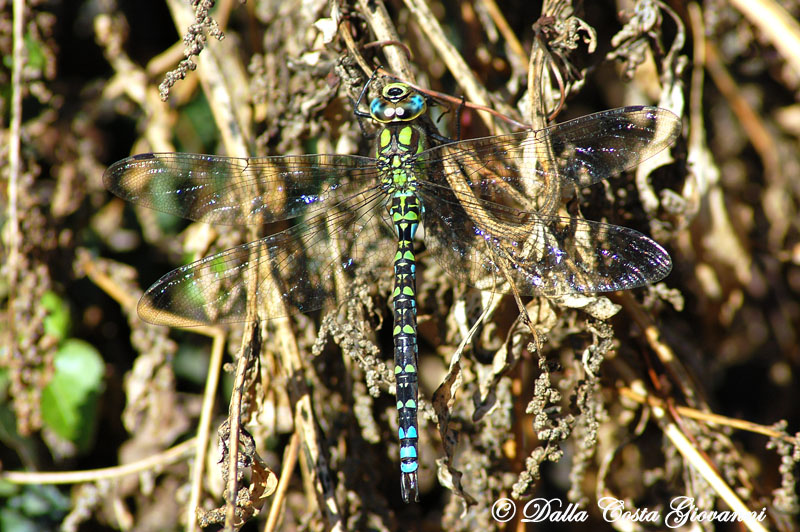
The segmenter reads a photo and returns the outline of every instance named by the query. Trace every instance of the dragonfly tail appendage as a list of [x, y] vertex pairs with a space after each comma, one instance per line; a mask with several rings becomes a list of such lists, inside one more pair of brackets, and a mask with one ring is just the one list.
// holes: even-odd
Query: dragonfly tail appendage
[[285, 229], [180, 267], [161, 278], [145, 293], [137, 309], [145, 321], [172, 326], [211, 325], [256, 319], [250, 310], [257, 305], [261, 319], [320, 309], [334, 296], [331, 287], [341, 275], [378, 265], [382, 250], [393, 245], [370, 224], [378, 209], [388, 206], [398, 250], [394, 260], [393, 337], [402, 497], [406, 503], [419, 500], [418, 352], [414, 236], [424, 214], [426, 252], [453, 278], [483, 290], [551, 297], [629, 289], [659, 281], [668, 274], [673, 263], [665, 249], [646, 236], [631, 229], [559, 214], [566, 190], [588, 186], [631, 169], [673, 143], [681, 133], [681, 119], [668, 110], [641, 106], [612, 109], [541, 129], [452, 142], [438, 133], [428, 113], [428, 98], [405, 83], [390, 82], [369, 105], [369, 113], [357, 109], [369, 90], [365, 87], [356, 105], [358, 117], [370, 117], [379, 129], [373, 157], [338, 154], [314, 154], [244, 158], [182, 153], [139, 154], [111, 165], [103, 177], [107, 188], [125, 200], [170, 214], [214, 225], [255, 226], [296, 219]]

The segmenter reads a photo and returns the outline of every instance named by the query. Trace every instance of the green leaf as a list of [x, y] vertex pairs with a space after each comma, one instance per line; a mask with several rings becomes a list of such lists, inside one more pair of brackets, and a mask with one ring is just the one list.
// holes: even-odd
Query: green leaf
[[19, 493], [22, 489], [20, 485], [12, 483], [6, 480], [0, 479], [0, 498], [8, 498]]
[[48, 311], [44, 321], [44, 328], [46, 333], [62, 340], [68, 336], [71, 326], [71, 322], [69, 308], [68, 304], [54, 292], [46, 291], [39, 302]]
[[32, 33], [28, 32], [24, 38], [25, 45], [28, 56], [27, 59], [27, 66], [37, 70], [41, 70], [45, 68], [46, 62], [45, 54], [44, 54], [41, 43], [37, 41]]
[[[46, 58], [41, 43], [37, 41], [32, 33], [28, 32], [23, 38], [27, 54], [26, 66], [36, 70], [42, 70], [46, 65]], [[9, 69], [13, 69], [13, 56], [9, 54], [3, 56], [3, 64]]]
[[104, 365], [100, 354], [88, 343], [75, 339], [69, 339], [63, 343], [55, 357], [55, 373], [51, 381], [42, 393], [42, 413], [45, 424], [59, 436], [77, 444], [79, 448], [85, 449], [89, 442], [95, 426], [97, 401], [102, 390], [102, 380]]
[[0, 505], [0, 530], [7, 532], [23, 532], [47, 530], [56, 530], [63, 517], [70, 509], [70, 498], [62, 493], [54, 486], [44, 486], [28, 485], [26, 486], [16, 486], [14, 492], [9, 492]]
[[35, 532], [41, 529], [39, 525], [33, 520], [25, 516], [20, 512], [14, 509], [6, 508], [2, 508], [0, 511], [0, 529], [9, 532]]

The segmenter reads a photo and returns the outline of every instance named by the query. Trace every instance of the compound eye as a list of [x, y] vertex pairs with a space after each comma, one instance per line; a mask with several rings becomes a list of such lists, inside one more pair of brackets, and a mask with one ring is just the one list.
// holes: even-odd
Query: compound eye
[[398, 118], [408, 121], [418, 117], [426, 111], [427, 105], [424, 98], [419, 94], [415, 93], [407, 100], [397, 106], [396, 114]]
[[388, 111], [389, 107], [384, 99], [380, 98], [374, 98], [370, 104], [370, 114], [372, 118], [378, 121], [386, 121], [387, 109]]
[[403, 83], [394, 83], [385, 86], [382, 90], [381, 97], [373, 99], [370, 105], [370, 113], [373, 119], [382, 123], [401, 121], [410, 121], [418, 117], [426, 111], [427, 105], [424, 97]]

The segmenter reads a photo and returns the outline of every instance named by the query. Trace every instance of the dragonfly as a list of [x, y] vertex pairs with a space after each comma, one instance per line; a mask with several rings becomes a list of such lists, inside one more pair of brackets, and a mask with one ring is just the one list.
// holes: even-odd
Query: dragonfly
[[[451, 142], [437, 132], [428, 112], [433, 103], [404, 82], [386, 82], [366, 110], [360, 110], [369, 82], [355, 104], [355, 115], [371, 120], [377, 131], [373, 155], [315, 154], [241, 158], [189, 153], [145, 153], [117, 161], [105, 171], [104, 182], [109, 191], [130, 202], [188, 219], [218, 225], [262, 225], [283, 222], [287, 227], [261, 238], [180, 267], [163, 276], [145, 292], [138, 305], [138, 316], [150, 323], [184, 327], [255, 319], [247, 307], [255, 304], [260, 316], [266, 319], [319, 309], [336, 300], [336, 286], [360, 270], [376, 272], [393, 263], [395, 284], [392, 293], [395, 394], [397, 403], [401, 497], [406, 503], [419, 500], [416, 256], [421, 239], [427, 251], [451, 277], [480, 289], [547, 297], [615, 291], [639, 287], [664, 279], [673, 266], [669, 255], [658, 243], [632, 229], [560, 214], [564, 194], [624, 172], [672, 144], [680, 132], [680, 119], [665, 108], [642, 106], [611, 109], [541, 129]], [[416, 238], [421, 224], [423, 239]]]

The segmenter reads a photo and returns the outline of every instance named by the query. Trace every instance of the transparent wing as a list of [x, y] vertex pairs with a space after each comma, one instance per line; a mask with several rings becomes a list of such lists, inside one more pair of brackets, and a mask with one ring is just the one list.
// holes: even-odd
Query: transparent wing
[[377, 213], [385, 196], [380, 189], [372, 189], [335, 204], [328, 213], [317, 214], [286, 230], [222, 252], [174, 270], [164, 276], [148, 289], [138, 304], [140, 318], [152, 323], [174, 326], [191, 326], [247, 320], [248, 291], [254, 298], [254, 304], [264, 318], [269, 318], [317, 309], [334, 298], [335, 283], [348, 279], [356, 268], [375, 269], [389, 264], [395, 247], [388, 226]]
[[418, 158], [419, 192], [426, 209], [423, 216], [426, 244], [443, 268], [456, 278], [481, 289], [507, 291], [509, 280], [523, 294], [555, 296], [572, 293], [602, 292], [633, 288], [660, 280], [671, 271], [671, 259], [664, 249], [651, 239], [631, 229], [578, 219], [560, 217], [553, 214], [560, 203], [563, 187], [567, 185], [587, 186], [631, 168], [673, 143], [679, 134], [680, 119], [670, 111], [654, 107], [628, 107], [601, 112], [544, 129], [446, 144], [426, 151]]
[[[420, 177], [435, 185], [446, 187], [468, 186], [475, 197], [523, 210], [552, 213], [560, 201], [562, 188], [567, 185], [587, 186], [632, 168], [673, 143], [680, 132], [680, 119], [668, 110], [655, 107], [636, 106], [614, 109], [590, 115], [540, 130], [463, 141], [437, 146], [421, 154], [417, 162], [423, 170]], [[454, 184], [454, 179], [463, 184]]]
[[[426, 246], [437, 261], [451, 276], [479, 289], [506, 292], [510, 290], [509, 281], [524, 295], [542, 295], [554, 297], [567, 294], [603, 292], [634, 288], [658, 281], [668, 275], [672, 266], [670, 257], [660, 245], [635, 230], [597, 222], [521, 211], [483, 201], [466, 205], [452, 194], [448, 199], [441, 196], [443, 189], [435, 188], [420, 192], [426, 207], [423, 217]], [[468, 210], [481, 212], [480, 222], [467, 215]], [[435, 205], [432, 213], [427, 205]]]
[[267, 223], [317, 212], [344, 197], [355, 194], [376, 182], [377, 176], [374, 159], [349, 155], [313, 155], [252, 158], [238, 158], [186, 153], [149, 153], [130, 157], [117, 162], [108, 168], [104, 175], [105, 186], [114, 194], [126, 200], [157, 210], [193, 220], [222, 225], [250, 225]]

